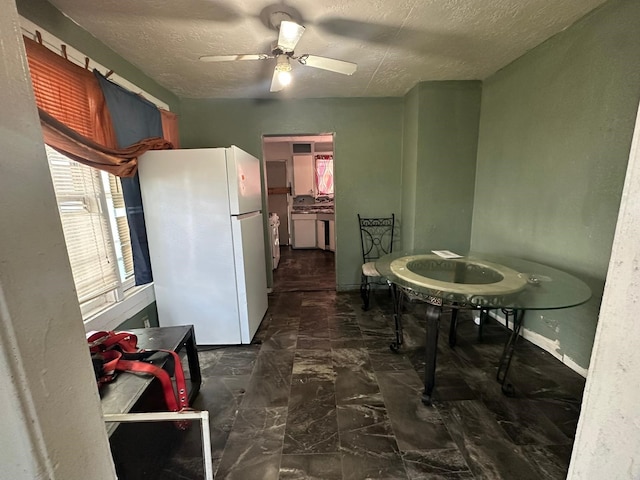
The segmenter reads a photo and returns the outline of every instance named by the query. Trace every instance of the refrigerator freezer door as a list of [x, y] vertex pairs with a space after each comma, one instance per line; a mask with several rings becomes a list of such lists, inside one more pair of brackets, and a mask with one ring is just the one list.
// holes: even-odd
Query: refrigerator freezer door
[[261, 210], [262, 206], [260, 160], [245, 152], [237, 147], [233, 146], [226, 149], [227, 155], [227, 170], [229, 190], [229, 199], [231, 215], [238, 215]]
[[260, 211], [231, 218], [234, 242], [234, 255], [236, 267], [238, 309], [240, 317], [240, 326], [242, 343], [249, 344], [261, 323], [268, 306], [268, 302], [266, 278], [266, 266], [263, 236], [263, 220]]

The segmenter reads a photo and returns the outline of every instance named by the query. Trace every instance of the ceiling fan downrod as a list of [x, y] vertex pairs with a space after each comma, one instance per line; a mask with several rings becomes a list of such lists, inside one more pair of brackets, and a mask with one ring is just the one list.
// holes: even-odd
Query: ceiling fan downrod
[[292, 22], [293, 20], [291, 16], [287, 13], [282, 11], [278, 11], [272, 13], [269, 20], [271, 25], [275, 30], [279, 30], [282, 22], [287, 21]]

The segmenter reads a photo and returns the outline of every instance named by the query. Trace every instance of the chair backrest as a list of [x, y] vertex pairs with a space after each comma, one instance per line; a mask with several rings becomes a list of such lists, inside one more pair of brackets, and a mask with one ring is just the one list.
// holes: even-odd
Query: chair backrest
[[395, 215], [392, 213], [390, 217], [376, 218], [363, 218], [358, 213], [359, 227], [360, 227], [363, 263], [366, 263], [392, 252], [393, 246]]

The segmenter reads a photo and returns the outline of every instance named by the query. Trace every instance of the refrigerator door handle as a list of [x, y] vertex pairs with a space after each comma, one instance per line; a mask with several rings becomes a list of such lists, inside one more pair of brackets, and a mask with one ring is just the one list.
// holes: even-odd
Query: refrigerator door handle
[[234, 215], [231, 217], [236, 218], [239, 220], [242, 220], [256, 216], [260, 215], [261, 217], [262, 213], [261, 211], [253, 211], [255, 212], [251, 212], [238, 215]]

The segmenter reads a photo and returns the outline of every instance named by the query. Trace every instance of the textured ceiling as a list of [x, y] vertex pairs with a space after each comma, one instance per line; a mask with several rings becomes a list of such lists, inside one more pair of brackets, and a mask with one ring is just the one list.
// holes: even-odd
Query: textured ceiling
[[[77, 23], [158, 82], [180, 97], [207, 98], [269, 97], [286, 98], [402, 96], [419, 81], [484, 79], [556, 33], [566, 28], [606, 0], [299, 0], [278, 3], [261, 0], [218, 1], [214, 0], [50, 0], [53, 4]], [[358, 63], [358, 69], [352, 77], [301, 65], [293, 64], [293, 82], [284, 92], [270, 93], [269, 88], [275, 60], [264, 60], [206, 63], [197, 60], [202, 55], [269, 53], [278, 33], [268, 26], [269, 13], [281, 10], [291, 14], [307, 28], [296, 49], [296, 55], [307, 53]]]

